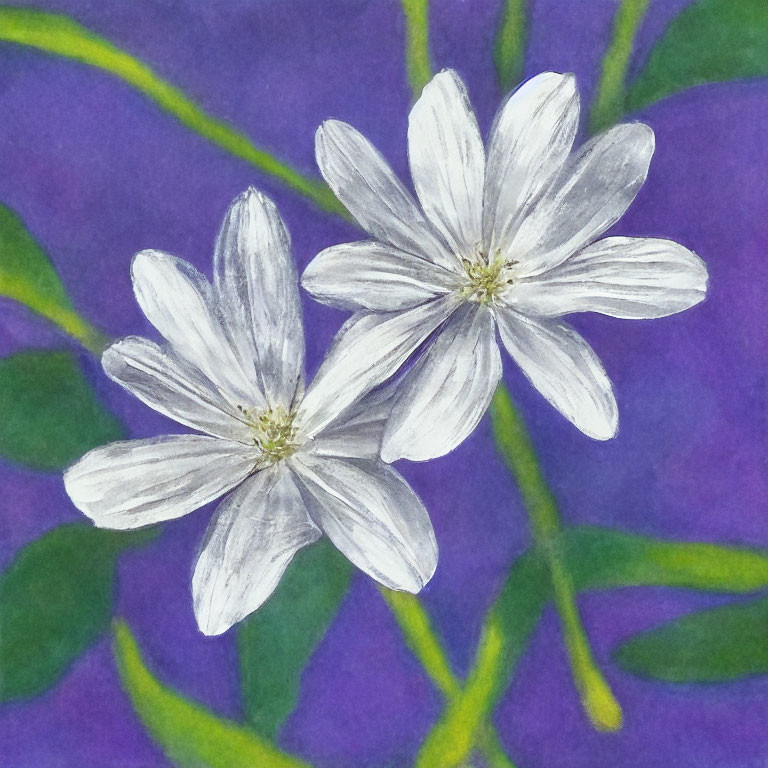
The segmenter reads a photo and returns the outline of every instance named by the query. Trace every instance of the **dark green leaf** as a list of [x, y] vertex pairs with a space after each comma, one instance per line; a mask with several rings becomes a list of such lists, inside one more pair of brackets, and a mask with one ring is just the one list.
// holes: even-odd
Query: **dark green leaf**
[[699, 0], [686, 8], [673, 20], [653, 48], [645, 65], [629, 90], [626, 102], [627, 111], [634, 111], [682, 90], [702, 84], [768, 76], [768, 3], [764, 0]]
[[66, 466], [94, 447], [117, 439], [122, 435], [119, 423], [98, 401], [82, 374], [74, 356], [69, 352], [20, 352], [0, 361], [0, 456], [36, 469], [57, 470]]
[[67, 670], [72, 662], [94, 643], [107, 627], [111, 618], [114, 574], [116, 558], [125, 549], [142, 543], [155, 534], [150, 530], [133, 533], [122, 533], [100, 530], [84, 524], [72, 524], [57, 528], [23, 548], [0, 579], [0, 702], [33, 696], [52, 686]]
[[297, 554], [272, 597], [238, 629], [238, 641], [243, 705], [250, 725], [260, 734], [271, 739], [275, 737], [282, 723], [296, 705], [302, 672], [333, 619], [348, 588], [351, 565], [326, 538]]
[[181, 768], [307, 768], [305, 763], [278, 750], [271, 744], [233, 722], [216, 716], [198, 704], [187, 699], [158, 681], [144, 663], [138, 646], [125, 622], [117, 621], [114, 628], [114, 651], [122, 683], [144, 725], [171, 761]]
[[753, 602], [735, 604], [690, 614], [651, 630], [637, 635], [619, 647], [613, 656], [621, 667], [639, 676], [676, 683], [728, 681], [746, 677], [768, 674], [768, 599], [764, 598]]

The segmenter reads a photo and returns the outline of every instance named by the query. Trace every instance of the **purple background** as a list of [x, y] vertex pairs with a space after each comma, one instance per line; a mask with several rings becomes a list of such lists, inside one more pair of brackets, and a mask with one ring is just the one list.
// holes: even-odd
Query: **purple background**
[[[568, 521], [614, 525], [649, 535], [768, 546], [766, 447], [766, 290], [768, 286], [768, 81], [703, 87], [672, 98], [642, 113], [657, 133], [657, 151], [646, 186], [616, 232], [671, 237], [698, 251], [710, 267], [711, 291], [706, 303], [677, 317], [644, 322], [585, 316], [576, 319], [615, 382], [622, 423], [618, 437], [607, 443], [592, 442], [562, 420], [508, 364], [506, 377], [530, 424], [545, 470]], [[323, 247], [359, 236], [351, 226], [327, 216], [183, 127], [125, 84], [93, 69], [2, 43], [0, 50], [0, 200], [17, 210], [49, 252], [78, 308], [112, 336], [150, 332], [132, 297], [128, 266], [133, 253], [148, 246], [172, 251], [209, 273], [213, 238], [228, 201], [251, 183], [275, 196], [293, 236], [296, 259], [302, 267]], [[63, 11], [141, 58], [203, 105], [306, 172], [313, 172], [313, 132], [325, 117], [345, 118], [370, 137], [404, 178], [408, 94], [403, 61], [403, 20], [396, 0], [230, 0], [227, 4], [138, 0], [59, 0], [38, 5]], [[555, 616], [548, 611], [494, 720], [519, 768], [764, 768], [768, 749], [768, 678], [720, 686], [670, 686], [639, 681], [610, 664], [610, 650], [621, 640], [670, 616], [717, 601], [714, 597], [657, 589], [592, 594], [580, 600], [588, 633], [625, 712], [625, 728], [616, 735], [598, 735], [586, 724], [571, 682]], [[282, 744], [323, 768], [407, 766], [441, 708], [438, 697], [405, 647], [392, 618], [368, 580], [359, 574], [334, 624], [305, 673], [299, 706], [283, 732]], [[444, 460], [401, 467], [431, 511], [440, 547], [440, 565], [424, 599], [461, 673], [469, 664], [483, 615], [513, 558], [530, 542], [525, 515], [493, 449], [487, 419], [470, 439]], [[189, 592], [190, 570], [210, 509], [168, 526], [159, 541], [122, 559], [118, 609], [129, 620], [152, 666], [168, 683], [225, 715], [239, 717], [234, 633], [208, 640], [195, 629]], [[106, 638], [82, 657], [58, 686], [37, 699], [0, 708], [0, 763], [6, 768], [159, 768], [169, 764], [145, 734], [121, 692]], [[616, 0], [533, 0], [527, 73], [573, 70], [589, 103]], [[436, 67], [454, 66], [464, 78], [485, 129], [500, 99], [490, 57], [500, 2], [432, 1], [432, 48]], [[80, 516], [66, 499], [59, 474], [41, 475], [2, 462], [0, 469], [0, 567], [41, 532]], [[179, 430], [107, 381], [84, 355], [98, 390], [137, 437]], [[0, 306], [0, 352], [65, 342], [18, 307]], [[344, 315], [306, 301], [309, 367], [313, 370]], [[637, 43], [641, 57], [683, 1], [654, 0]]]

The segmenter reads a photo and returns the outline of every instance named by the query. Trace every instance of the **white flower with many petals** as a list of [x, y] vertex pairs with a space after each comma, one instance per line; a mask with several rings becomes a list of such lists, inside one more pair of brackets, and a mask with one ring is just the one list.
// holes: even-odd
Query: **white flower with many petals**
[[[256, 609], [270, 596], [296, 551], [325, 534], [358, 567], [391, 589], [418, 592], [434, 573], [438, 554], [434, 534], [426, 509], [402, 477], [378, 458], [382, 431], [392, 391], [375, 392], [356, 404], [340, 400], [326, 384], [321, 392], [311, 384], [305, 399], [303, 382], [304, 342], [296, 273], [287, 233], [273, 203], [252, 188], [234, 201], [227, 214], [215, 249], [213, 285], [185, 261], [154, 251], [139, 252], [131, 266], [135, 292], [144, 314], [167, 341], [165, 347], [135, 336], [112, 345], [101, 359], [107, 375], [154, 409], [206, 435], [188, 434], [119, 442], [92, 450], [65, 473], [65, 487], [74, 504], [102, 528], [130, 529], [179, 518], [231, 491], [215, 513], [196, 565], [192, 585], [196, 619], [204, 634], [219, 634]], [[318, 427], [317, 410], [323, 410], [322, 425]]]
[[[653, 130], [641, 123], [619, 124], [572, 152], [579, 116], [579, 100], [573, 76], [545, 72], [513, 91], [495, 119], [486, 151], [463, 84], [454, 71], [442, 71], [425, 88], [409, 116], [408, 155], [419, 206], [374, 147], [350, 125], [329, 119], [317, 131], [316, 152], [321, 173], [341, 201], [373, 239], [328, 248], [317, 256], [304, 273], [302, 283], [321, 302], [359, 311], [344, 327], [319, 380], [343, 378], [337, 395], [349, 401], [392, 375], [421, 347], [417, 361], [401, 383], [383, 439], [382, 458], [424, 460], [449, 452], [473, 430], [487, 408], [502, 372], [495, 328], [507, 350], [539, 392], [582, 431], [595, 439], [610, 439], [617, 431], [617, 408], [610, 382], [594, 351], [560, 316], [576, 312], [598, 312], [622, 318], [655, 318], [679, 312], [700, 302], [706, 294], [707, 268], [694, 253], [667, 239], [616, 237], [597, 239], [623, 215], [645, 180], [654, 145]], [[328, 411], [317, 416], [319, 426], [332, 415]]]

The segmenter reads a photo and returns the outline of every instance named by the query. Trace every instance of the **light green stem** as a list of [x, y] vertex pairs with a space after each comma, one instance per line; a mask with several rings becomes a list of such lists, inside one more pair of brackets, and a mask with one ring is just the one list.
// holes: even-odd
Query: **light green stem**
[[624, 113], [626, 93], [626, 76], [636, 34], [648, 8], [648, 0], [622, 0], [615, 14], [612, 40], [603, 58], [602, 71], [590, 117], [590, 131], [596, 133], [609, 127], [618, 121]]
[[84, 318], [73, 310], [68, 312], [62, 310], [45, 316], [54, 323], [72, 338], [80, 343], [86, 349], [98, 358], [110, 342], [107, 336], [93, 326]]
[[66, 16], [28, 9], [8, 7], [0, 7], [0, 40], [36, 48], [45, 52], [74, 60], [103, 70], [120, 78], [152, 100], [162, 109], [174, 116], [184, 125], [233, 155], [248, 162], [261, 171], [279, 180], [291, 189], [312, 200], [322, 209], [346, 217], [346, 212], [331, 191], [320, 181], [305, 176], [267, 152], [258, 148], [244, 135], [230, 125], [207, 114], [180, 90], [157, 76], [150, 67]]
[[527, 12], [528, 0], [504, 0], [502, 7], [500, 22], [494, 48], [494, 59], [499, 83], [503, 91], [508, 91], [519, 83], [523, 75], [524, 61], [528, 30], [527, 23]]
[[529, 516], [536, 546], [547, 564], [550, 574], [554, 599], [561, 621], [573, 676], [585, 711], [595, 727], [603, 731], [613, 731], [621, 728], [622, 716], [621, 709], [594, 660], [576, 604], [572, 581], [559, 548], [561, 525], [556, 503], [542, 475], [530, 437], [506, 387], [502, 383], [496, 391], [491, 407], [491, 415], [497, 447], [516, 480]]
[[[428, 615], [418, 598], [408, 593], [398, 592], [379, 587], [380, 592], [393, 614], [402, 632], [409, 647], [419, 661], [429, 677], [443, 696], [449, 708], [461, 699], [470, 703], [476, 698], [472, 695], [478, 684], [471, 678], [464, 690], [454, 675], [433, 629]], [[477, 746], [481, 750], [489, 768], [516, 768], [505, 753], [499, 738], [491, 724], [485, 723], [477, 729], [462, 729], [467, 732], [478, 733]], [[479, 673], [481, 680], [484, 674], [484, 669], [481, 663]], [[473, 744], [469, 744], [466, 749], [465, 754], [472, 750]], [[486, 696], [484, 690], [481, 695]], [[418, 762], [419, 767], [423, 764]]]
[[97, 357], [99, 357], [109, 342], [108, 338], [93, 326], [75, 310], [48, 296], [42, 292], [30, 291], [28, 283], [4, 275], [0, 280], [0, 295], [19, 302], [55, 325]]
[[428, 24], [429, 6], [429, 0], [401, 0], [406, 22], [406, 62], [408, 78], [414, 99], [418, 98], [423, 88], [432, 78], [432, 70], [429, 51], [429, 28]]

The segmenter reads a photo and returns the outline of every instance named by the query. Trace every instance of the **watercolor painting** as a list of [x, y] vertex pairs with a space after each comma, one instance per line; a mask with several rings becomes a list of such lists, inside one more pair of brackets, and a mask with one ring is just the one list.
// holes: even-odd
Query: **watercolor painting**
[[182, 0], [40, 0], [0, 5], [0, 767], [12, 768], [766, 768], [768, 753], [768, 1], [759, 0]]

